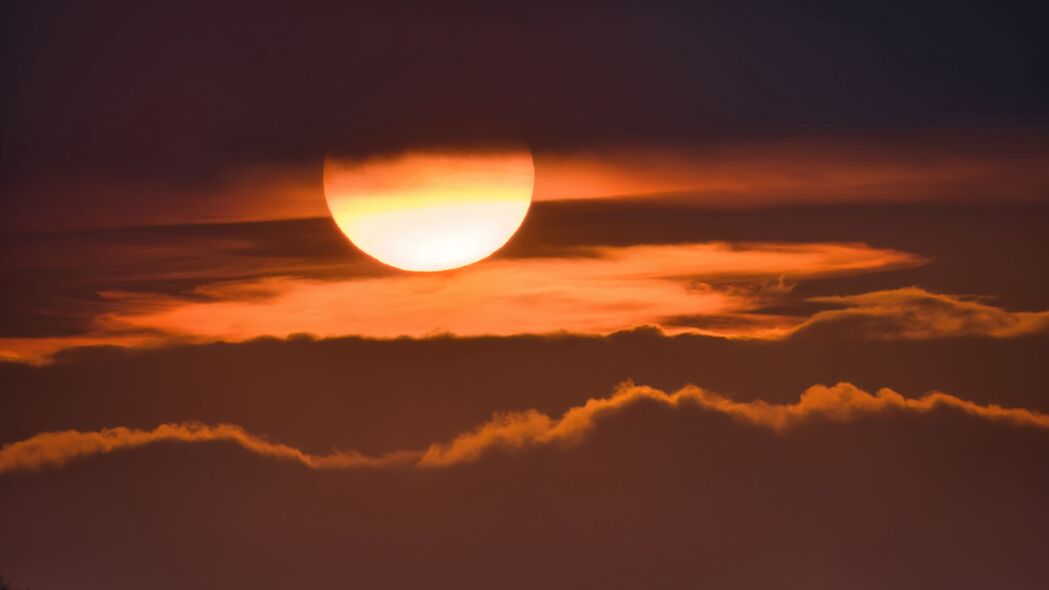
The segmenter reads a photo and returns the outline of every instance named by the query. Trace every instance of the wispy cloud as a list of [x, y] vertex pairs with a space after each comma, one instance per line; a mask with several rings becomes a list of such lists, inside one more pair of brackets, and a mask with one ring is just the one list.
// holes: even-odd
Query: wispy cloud
[[1049, 429], [1049, 415], [1026, 409], [979, 404], [937, 391], [917, 398], [908, 398], [887, 388], [872, 394], [846, 383], [808, 388], [795, 403], [777, 404], [758, 401], [740, 402], [691, 385], [672, 393], [626, 383], [609, 397], [591, 399], [555, 418], [535, 410], [494, 415], [490, 421], [447, 442], [431, 444], [427, 449], [396, 451], [380, 455], [369, 455], [353, 451], [339, 451], [318, 455], [250, 433], [235, 425], [163, 424], [149, 431], [122, 427], [85, 432], [75, 430], [43, 433], [0, 447], [0, 474], [62, 466], [73, 460], [165, 442], [196, 443], [228, 442], [263, 457], [295, 462], [314, 469], [410, 468], [438, 468], [473, 462], [491, 451], [580, 444], [606, 417], [650, 402], [670, 409], [689, 408], [729, 416], [743, 423], [784, 434], [813, 420], [848, 422], [862, 418], [897, 413], [924, 414], [941, 408], [983, 419], [1021, 427]]
[[1048, 180], [1045, 163], [1049, 148], [1042, 139], [998, 136], [976, 133], [934, 138], [908, 137], [906, 141], [883, 138], [844, 139], [836, 138], [726, 143], [693, 148], [644, 146], [609, 148], [587, 152], [537, 155], [535, 199], [540, 200], [564, 200], [613, 197], [632, 198], [676, 193], [689, 203], [733, 207], [748, 207], [804, 203], [909, 202], [940, 200], [984, 200], [990, 198], [1030, 199], [1043, 197]]
[[[660, 143], [634, 143], [535, 153], [535, 201], [607, 198], [643, 198], [677, 193], [687, 203], [729, 207], [779, 206], [803, 203], [916, 202], [939, 200], [1043, 199], [1049, 178], [1045, 164], [1049, 148], [1043, 138], [1005, 133], [959, 132], [940, 136], [791, 138], [774, 140], [717, 142], [690, 146]], [[319, 159], [307, 162], [232, 167], [204, 182], [174, 183], [144, 180], [80, 178], [49, 174], [15, 186], [17, 208], [4, 209], [0, 227], [46, 229], [219, 222], [328, 216]]]
[[[144, 293], [107, 293], [110, 310], [96, 317], [94, 332], [70, 338], [0, 340], [0, 354], [18, 360], [39, 360], [64, 347], [88, 344], [144, 345], [183, 341], [242, 341], [262, 336], [284, 337], [301, 332], [323, 337], [354, 335], [377, 338], [424, 337], [442, 333], [460, 336], [572, 333], [603, 334], [647, 324], [665, 325], [668, 331], [701, 331], [689, 328], [675, 328], [665, 320], [685, 316], [725, 316], [759, 310], [769, 298], [781, 296], [785, 281], [877, 271], [921, 264], [924, 259], [908, 253], [856, 244], [695, 243], [582, 249], [570, 257], [490, 260], [452, 272], [437, 274], [395, 274], [323, 281], [292, 277], [274, 277], [204, 285], [187, 297]], [[751, 326], [752, 335], [782, 334], [786, 326]]]
[[212, 426], [192, 423], [162, 424], [151, 430], [132, 429], [124, 427], [109, 428], [93, 432], [67, 431], [41, 433], [25, 440], [5, 445], [0, 451], [0, 473], [17, 470], [36, 469], [51, 466], [61, 466], [76, 458], [135, 448], [162, 442], [204, 443], [209, 442], [230, 442], [258, 455], [297, 462], [309, 467], [321, 469], [377, 467], [411, 463], [418, 458], [418, 453], [394, 452], [379, 456], [370, 456], [351, 451], [337, 452], [322, 456], [312, 455], [294, 447], [270, 441], [249, 433], [237, 425], [221, 424]]
[[967, 336], [980, 336], [1004, 338], [1049, 332], [1049, 311], [1030, 312], [1005, 310], [975, 298], [933, 293], [914, 287], [852, 295], [819, 297], [812, 300], [844, 307], [816, 313], [795, 330], [796, 335], [829, 334], [858, 338], [892, 340], [904, 339], [915, 340]]

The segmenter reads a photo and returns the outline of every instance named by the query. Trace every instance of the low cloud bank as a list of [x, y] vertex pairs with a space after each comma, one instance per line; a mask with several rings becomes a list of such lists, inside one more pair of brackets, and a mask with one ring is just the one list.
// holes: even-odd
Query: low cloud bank
[[253, 434], [236, 425], [164, 424], [150, 430], [119, 427], [87, 432], [74, 430], [41, 433], [24, 440], [7, 444], [0, 448], [0, 473], [61, 467], [74, 460], [166, 442], [197, 443], [229, 442], [257, 455], [297, 463], [313, 469], [442, 468], [472, 462], [493, 451], [580, 444], [599, 425], [603, 417], [631, 409], [643, 403], [653, 403], [672, 409], [687, 407], [729, 416], [743, 423], [784, 434], [814, 419], [843, 423], [862, 418], [896, 413], [923, 414], [939, 409], [953, 410], [973, 417], [1017, 427], [1049, 429], [1049, 415], [1028, 409], [979, 404], [937, 391], [911, 399], [887, 388], [872, 394], [847, 383], [809, 387], [794, 404], [772, 404], [760, 400], [741, 402], [690, 385], [670, 394], [657, 389], [626, 383], [608, 397], [591, 399], [555, 418], [534, 410], [495, 415], [490, 421], [445, 443], [436, 443], [423, 450], [402, 450], [373, 456], [350, 450], [318, 455]]

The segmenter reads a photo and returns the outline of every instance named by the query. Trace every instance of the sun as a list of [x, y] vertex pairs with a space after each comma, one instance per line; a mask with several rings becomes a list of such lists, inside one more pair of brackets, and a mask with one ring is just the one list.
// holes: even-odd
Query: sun
[[414, 151], [393, 156], [362, 159], [327, 157], [324, 163], [324, 191], [331, 215], [343, 233], [362, 251], [383, 263], [403, 270], [429, 272], [458, 268], [486, 258], [505, 244], [521, 225], [531, 204], [534, 181], [534, 162], [529, 149], [490, 152], [472, 151], [442, 152]]

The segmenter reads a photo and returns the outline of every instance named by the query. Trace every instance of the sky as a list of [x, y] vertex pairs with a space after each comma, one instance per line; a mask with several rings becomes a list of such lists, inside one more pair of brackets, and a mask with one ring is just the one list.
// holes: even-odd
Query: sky
[[[1049, 496], [1049, 367], [1049, 233], [1049, 43], [1041, 29], [1048, 10], [1036, 2], [854, 2], [534, 3], [504, 7], [475, 2], [102, 2], [8, 2], [0, 19], [0, 576], [18, 588], [536, 588], [1044, 588]], [[435, 169], [451, 185], [468, 175], [471, 203], [494, 199], [485, 187], [533, 195], [524, 219], [437, 218], [418, 208], [414, 231], [372, 231], [379, 246], [414, 247], [434, 226], [509, 227], [506, 244], [478, 262], [440, 272], [415, 272], [384, 265], [331, 205], [333, 186], [366, 191], [382, 208], [391, 189], [437, 200], [424, 178]], [[485, 168], [512, 152], [513, 173]], [[441, 169], [452, 158], [473, 158], [474, 168]]]

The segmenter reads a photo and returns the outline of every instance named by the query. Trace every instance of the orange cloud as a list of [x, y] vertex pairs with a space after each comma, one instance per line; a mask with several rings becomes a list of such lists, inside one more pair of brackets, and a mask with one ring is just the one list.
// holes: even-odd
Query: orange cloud
[[[85, 342], [141, 345], [143, 341], [241, 341], [262, 336], [284, 337], [301, 332], [326, 337], [353, 335], [378, 338], [423, 337], [444, 333], [460, 336], [538, 334], [562, 332], [604, 334], [645, 324], [666, 325], [670, 332], [704, 332], [694, 328], [674, 328], [665, 320], [685, 316], [721, 316], [744, 313], [761, 307], [763, 297], [780, 293], [781, 281], [882, 270], [920, 264], [924, 261], [915, 255], [857, 244], [748, 244], [704, 243], [591, 248], [574, 257], [488, 260], [453, 272], [437, 274], [398, 274], [329, 281], [279, 277], [207, 285], [188, 298], [143, 294], [108, 294], [113, 310], [98, 317], [94, 333], [70, 339], [0, 339], [0, 354], [18, 360], [40, 360], [56, 350]], [[751, 327], [752, 334], [779, 335], [796, 321], [784, 326]]]
[[432, 445], [418, 462], [420, 466], [446, 466], [475, 460], [493, 448], [520, 448], [558, 444], [577, 444], [597, 425], [602, 416], [647, 401], [673, 408], [689, 406], [727, 415], [749, 424], [782, 433], [813, 419], [847, 422], [865, 416], [897, 411], [922, 414], [943, 407], [958, 410], [973, 416], [1025, 426], [1049, 429], [1049, 415], [1024, 409], [1006, 408], [995, 405], [984, 406], [937, 391], [918, 398], [908, 398], [889, 389], [882, 389], [873, 395], [847, 383], [840, 383], [832, 387], [814, 386], [806, 390], [796, 404], [772, 404], [762, 401], [738, 402], [690, 385], [671, 394], [653, 388], [626, 384], [610, 397], [589, 400], [583, 405], [570, 409], [557, 420], [536, 411], [498, 415], [490, 422], [471, 432], [460, 435], [449, 443]]
[[123, 427], [110, 428], [92, 432], [66, 431], [41, 433], [25, 440], [5, 445], [0, 450], [0, 473], [18, 470], [27, 470], [61, 466], [77, 458], [172, 441], [187, 443], [230, 442], [258, 455], [297, 462], [309, 467], [318, 469], [380, 467], [411, 463], [418, 458], [418, 453], [395, 452], [380, 456], [369, 456], [354, 452], [336, 452], [322, 456], [312, 455], [290, 446], [272, 442], [246, 432], [240, 426], [225, 424], [212, 426], [189, 423], [179, 424], [163, 424], [151, 430], [130, 429]]
[[[756, 207], [814, 203], [893, 202], [951, 200], [1045, 199], [1049, 179], [1049, 146], [1044, 138], [1014, 133], [974, 131], [916, 137], [797, 138], [727, 142], [696, 146], [651, 144], [603, 146], [573, 152], [539, 151], [535, 154], [535, 201], [679, 195], [684, 202], [703, 205]], [[328, 215], [322, 184], [322, 161], [305, 163], [273, 164], [230, 170], [204, 184], [169, 185], [51, 176], [26, 182], [12, 189], [19, 207], [0, 216], [0, 227], [42, 229], [100, 227], [324, 217]], [[154, 195], [144, 204], [141, 194]]]
[[933, 293], [913, 287], [842, 296], [815, 297], [809, 301], [841, 306], [805, 317], [761, 313], [764, 308], [784, 302], [791, 292], [782, 280], [876, 270], [921, 263], [917, 257], [897, 252], [842, 244], [728, 246], [722, 243], [599, 249], [575, 259], [537, 259], [492, 261], [445, 275], [401, 274], [333, 281], [280, 277], [208, 285], [189, 298], [109, 293], [115, 309], [99, 318], [97, 331], [80, 336], [0, 339], [0, 359], [24, 362], [47, 362], [56, 351], [83, 346], [147, 347], [168, 344], [247, 340], [263, 336], [284, 337], [306, 333], [319, 337], [358, 336], [377, 338], [453, 336], [464, 337], [559, 333], [607, 334], [648, 324], [668, 334], [694, 334], [736, 339], [769, 340], [815, 337], [838, 339], [913, 340], [965, 337], [1008, 338], [1049, 333], [1049, 311], [1008, 311], [972, 297]]
[[848, 140], [831, 138], [729, 143], [699, 147], [620, 147], [580, 153], [537, 154], [535, 200], [555, 200], [606, 198], [678, 194], [689, 203], [723, 206], [761, 206], [806, 203], [883, 202], [1001, 198], [1031, 199], [1044, 197], [1049, 178], [1046, 165], [1049, 148], [1042, 139], [970, 134], [947, 137]]
[[691, 385], [672, 393], [627, 383], [607, 398], [591, 399], [555, 418], [534, 410], [495, 415], [492, 420], [445, 443], [438, 443], [417, 451], [397, 451], [373, 457], [353, 451], [337, 451], [319, 456], [254, 435], [235, 425], [165, 424], [149, 431], [121, 427], [92, 432], [68, 431], [43, 433], [0, 447], [0, 473], [58, 467], [76, 459], [163, 442], [203, 443], [230, 442], [261, 456], [295, 462], [314, 469], [346, 469], [399, 467], [438, 468], [473, 462], [492, 450], [574, 445], [582, 442], [606, 415], [626, 411], [642, 403], [653, 403], [672, 409], [690, 407], [731, 417], [743, 423], [784, 433], [811, 420], [843, 422], [895, 412], [922, 414], [944, 407], [973, 417], [1023, 427], [1049, 429], [1049, 415], [1027, 409], [978, 404], [936, 391], [918, 398], [909, 398], [885, 388], [872, 395], [848, 383], [809, 387], [795, 404], [773, 404], [762, 401], [738, 402]]
[[1049, 332], [1049, 311], [1031, 312], [1012, 312], [986, 304], [977, 299], [932, 293], [915, 287], [853, 295], [820, 297], [812, 300], [841, 306], [845, 308], [818, 312], [794, 330], [797, 335], [835, 333], [847, 336], [886, 340], [905, 339], [916, 340], [965, 336], [983, 336], [1004, 338]]

